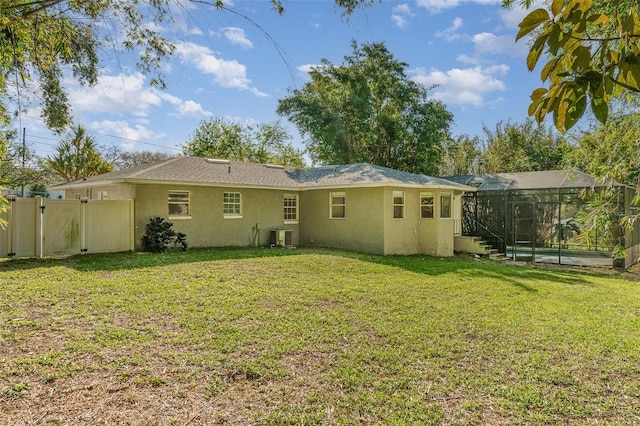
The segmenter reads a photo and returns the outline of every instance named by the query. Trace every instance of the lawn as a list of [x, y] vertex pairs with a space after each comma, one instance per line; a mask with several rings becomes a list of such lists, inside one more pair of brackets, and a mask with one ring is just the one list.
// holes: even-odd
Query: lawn
[[86, 255], [62, 260], [17, 260], [0, 262], [0, 425], [80, 425], [109, 424], [147, 425], [274, 424], [386, 425], [429, 424], [640, 424], [640, 281], [627, 275], [595, 273], [591, 271], [507, 266], [467, 258], [389, 257], [314, 250], [223, 249], [161, 254]]

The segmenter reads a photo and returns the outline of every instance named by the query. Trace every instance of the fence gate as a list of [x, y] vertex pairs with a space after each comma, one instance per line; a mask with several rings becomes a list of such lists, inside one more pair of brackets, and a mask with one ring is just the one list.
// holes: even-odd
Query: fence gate
[[0, 229], [0, 257], [38, 257], [79, 254], [87, 252], [99, 253], [127, 251], [134, 249], [134, 223], [133, 200], [66, 200], [35, 198], [17, 198], [10, 201], [10, 210], [1, 215], [9, 224], [6, 229]]

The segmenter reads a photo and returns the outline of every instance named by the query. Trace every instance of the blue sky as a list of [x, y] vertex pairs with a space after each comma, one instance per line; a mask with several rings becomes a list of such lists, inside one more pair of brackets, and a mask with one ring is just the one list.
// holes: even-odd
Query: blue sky
[[[453, 135], [481, 135], [483, 125], [493, 128], [499, 121], [521, 122], [526, 118], [530, 92], [541, 84], [537, 72], [529, 73], [525, 66], [526, 44], [514, 42], [518, 23], [527, 12], [521, 9], [505, 10], [500, 7], [501, 0], [431, 0], [385, 1], [355, 12], [350, 18], [344, 18], [331, 0], [289, 0], [283, 17], [275, 14], [267, 0], [226, 2], [238, 14], [199, 7], [175, 7], [173, 23], [164, 23], [159, 28], [178, 48], [177, 53], [162, 64], [168, 88], [162, 91], [148, 87], [146, 78], [135, 70], [133, 54], [107, 46], [103, 49], [100, 83], [92, 88], [80, 87], [70, 78], [65, 84], [69, 91], [75, 122], [86, 127], [100, 145], [116, 145], [125, 150], [146, 150], [178, 153], [200, 122], [213, 117], [222, 117], [244, 123], [270, 122], [279, 119], [290, 129], [293, 144], [302, 149], [302, 140], [295, 127], [276, 114], [277, 100], [286, 96], [289, 89], [303, 87], [309, 68], [325, 58], [335, 64], [341, 63], [344, 56], [352, 53], [351, 39], [361, 43], [384, 42], [395, 58], [408, 64], [407, 75], [430, 88], [430, 96], [442, 101], [454, 115]], [[40, 112], [34, 107], [16, 121], [17, 126], [26, 127], [27, 143], [40, 155], [50, 155], [59, 138], [47, 132], [38, 117]]]

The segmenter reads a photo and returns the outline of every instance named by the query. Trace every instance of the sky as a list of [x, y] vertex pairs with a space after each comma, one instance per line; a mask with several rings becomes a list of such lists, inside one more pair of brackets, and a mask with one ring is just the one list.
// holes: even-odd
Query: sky
[[[124, 151], [156, 151], [178, 154], [202, 121], [217, 117], [248, 124], [280, 121], [288, 128], [293, 146], [304, 149], [303, 140], [294, 125], [276, 113], [278, 102], [292, 90], [305, 86], [310, 68], [325, 59], [337, 65], [352, 52], [352, 39], [361, 44], [383, 42], [396, 59], [407, 64], [406, 76], [429, 87], [429, 97], [442, 101], [454, 117], [451, 135], [483, 135], [483, 125], [493, 130], [498, 122], [521, 122], [526, 120], [530, 93], [541, 84], [538, 73], [526, 69], [526, 42], [515, 42], [517, 24], [528, 12], [518, 7], [508, 10], [501, 8], [501, 0], [434, 0], [384, 1], [356, 11], [347, 19], [331, 0], [288, 0], [283, 16], [274, 13], [268, 0], [224, 2], [233, 12], [217, 10], [201, 6], [175, 7], [173, 23], [164, 22], [157, 28], [177, 46], [176, 54], [161, 63], [167, 84], [166, 91], [148, 87], [149, 79], [136, 70], [134, 54], [119, 49], [116, 44], [101, 49], [100, 83], [93, 87], [82, 87], [70, 78], [63, 83], [69, 92], [74, 123], [83, 125], [101, 146], [115, 145]], [[45, 130], [36, 104], [16, 120], [16, 127], [25, 128], [26, 144], [40, 156], [50, 155], [61, 138]]]

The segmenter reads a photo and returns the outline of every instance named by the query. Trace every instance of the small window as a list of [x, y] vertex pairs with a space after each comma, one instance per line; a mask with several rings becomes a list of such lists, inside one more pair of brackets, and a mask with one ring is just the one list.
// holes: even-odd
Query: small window
[[241, 193], [237, 192], [225, 192], [223, 195], [223, 214], [225, 218], [238, 218], [242, 217]]
[[404, 191], [393, 191], [393, 218], [404, 218], [405, 196]]
[[292, 194], [284, 194], [284, 223], [298, 223], [298, 195]]
[[420, 217], [423, 219], [434, 219], [434, 205], [435, 201], [433, 193], [420, 193]]
[[342, 219], [346, 218], [346, 193], [342, 192], [331, 192], [330, 195], [330, 218], [335, 219]]
[[440, 199], [440, 217], [443, 218], [451, 218], [452, 203], [451, 194], [441, 194]]
[[168, 193], [168, 212], [170, 217], [190, 217], [190, 195], [188, 191], [173, 191]]

